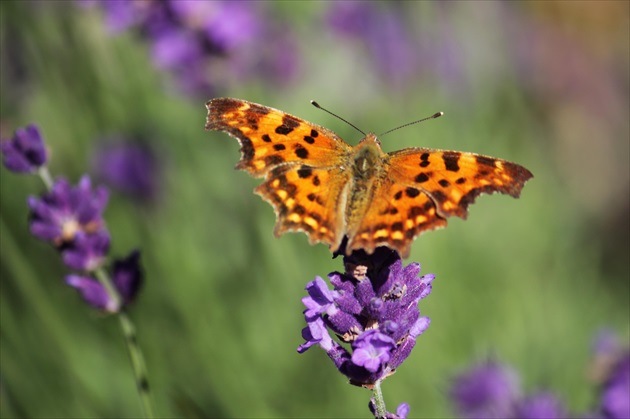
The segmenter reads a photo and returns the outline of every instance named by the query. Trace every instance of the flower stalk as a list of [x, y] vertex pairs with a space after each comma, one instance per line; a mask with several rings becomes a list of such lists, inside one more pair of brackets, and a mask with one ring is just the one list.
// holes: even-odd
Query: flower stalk
[[381, 378], [375, 382], [372, 390], [373, 394], [373, 398], [376, 411], [376, 418], [381, 419], [386, 418], [386, 413], [387, 413], [385, 404], [384, 399], [381, 388]]
[[31, 211], [30, 222], [31, 233], [38, 238], [50, 242], [60, 253], [65, 264], [72, 269], [82, 272], [66, 276], [66, 283], [78, 290], [87, 304], [103, 312], [117, 314], [122, 332], [125, 339], [145, 418], [153, 418], [146, 368], [142, 352], [137, 343], [136, 328], [124, 309], [134, 300], [142, 282], [142, 274], [139, 263], [140, 252], [134, 250], [127, 258], [114, 261], [110, 274], [103, 266], [108, 252], [110, 238], [101, 215], [108, 200], [108, 191], [102, 186], [93, 191], [89, 177], [84, 176], [76, 187], [72, 187], [66, 179], [54, 180], [47, 167], [48, 153], [38, 127], [34, 124], [18, 129], [12, 139], [0, 142], [0, 149], [5, 167], [15, 173], [38, 174], [48, 191], [38, 198], [29, 196], [28, 203]]

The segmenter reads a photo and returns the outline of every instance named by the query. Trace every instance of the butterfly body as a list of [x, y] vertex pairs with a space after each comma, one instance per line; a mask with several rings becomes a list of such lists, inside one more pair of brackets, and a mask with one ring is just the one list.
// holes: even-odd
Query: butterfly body
[[343, 141], [334, 132], [275, 109], [238, 99], [218, 98], [207, 102], [208, 115], [205, 129], [223, 131], [238, 139], [241, 146], [241, 159], [236, 167], [264, 180], [254, 191], [274, 207], [277, 218], [274, 233], [278, 236], [288, 231], [305, 231], [311, 243], [324, 242], [334, 251], [338, 249], [344, 237], [348, 238], [345, 252], [362, 249], [371, 254], [377, 246], [388, 246], [404, 257], [408, 257], [411, 241], [422, 232], [447, 226], [446, 218], [454, 215], [463, 218], [467, 217], [467, 207], [479, 194], [499, 192], [518, 197], [524, 183], [533, 176], [527, 169], [511, 162], [477, 154], [421, 148], [409, 148], [389, 153], [384, 152], [377, 137], [372, 132], [353, 147]]

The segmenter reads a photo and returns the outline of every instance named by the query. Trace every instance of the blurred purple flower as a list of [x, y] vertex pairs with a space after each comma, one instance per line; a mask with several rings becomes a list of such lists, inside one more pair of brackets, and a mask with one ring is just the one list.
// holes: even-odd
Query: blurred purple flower
[[[324, 281], [318, 277], [307, 285], [308, 296], [302, 300], [306, 308], [304, 312], [307, 327], [301, 332], [306, 342], [297, 349], [301, 353], [316, 344], [325, 350], [340, 372], [347, 376], [352, 384], [369, 387], [376, 382], [394, 373], [395, 369], [408, 357], [417, 338], [429, 325], [428, 317], [420, 317], [418, 302], [430, 293], [433, 274], [419, 277], [420, 265], [414, 262], [403, 268], [401, 260], [395, 251], [385, 248], [378, 248], [372, 256], [361, 251], [344, 258], [347, 274], [331, 273], [329, 278], [335, 290], [329, 290]], [[331, 338], [328, 328], [346, 343], [351, 343], [352, 353]]]
[[212, 3], [215, 8], [212, 12], [208, 14], [208, 18], [204, 25], [205, 32], [212, 44], [219, 48], [220, 51], [230, 51], [257, 40], [263, 32], [263, 20], [260, 19], [261, 12], [257, 3], [253, 2], [216, 1]]
[[101, 6], [104, 10], [106, 26], [111, 33], [116, 33], [121, 32], [138, 23], [147, 17], [145, 15], [148, 10], [150, 2], [143, 0], [79, 0], [78, 5], [85, 7], [90, 7]]
[[327, 16], [328, 26], [340, 35], [352, 39], [358, 39], [365, 44], [372, 58], [373, 65], [386, 77], [395, 82], [404, 81], [418, 72], [417, 52], [417, 46], [413, 44], [411, 35], [407, 32], [403, 14], [395, 7], [380, 5], [374, 2], [342, 1], [330, 2]]
[[232, 77], [262, 77], [283, 82], [295, 69], [295, 55], [290, 47], [291, 36], [285, 30], [277, 34], [270, 29], [274, 26], [268, 23], [272, 17], [267, 13], [268, 3], [256, 2], [212, 1], [147, 1], [133, 0], [124, 2], [102, 0], [98, 1], [88, 1], [87, 5], [100, 5], [104, 11], [107, 25], [115, 31], [133, 26], [150, 42], [153, 59], [157, 67], [170, 71], [175, 77], [178, 87], [186, 93], [198, 96], [211, 94], [210, 89]]
[[99, 178], [112, 187], [142, 201], [150, 201], [156, 197], [160, 175], [159, 165], [155, 153], [144, 145], [120, 141], [105, 144], [97, 150], [93, 162], [95, 172]]
[[103, 187], [98, 187], [93, 192], [89, 176], [83, 176], [77, 186], [73, 187], [63, 178], [58, 179], [53, 185], [50, 191], [45, 193], [39, 198], [29, 197], [28, 204], [31, 211], [30, 228], [32, 234], [41, 240], [50, 241], [58, 246], [64, 243], [68, 243], [74, 240], [77, 233], [81, 232], [89, 234], [104, 229], [104, 222], [102, 215], [108, 200], [108, 190]]
[[80, 294], [86, 303], [99, 310], [106, 311], [111, 313], [116, 312], [122, 307], [128, 306], [135, 298], [143, 282], [143, 277], [139, 262], [140, 255], [139, 251], [133, 251], [126, 259], [114, 261], [112, 272], [112, 280], [114, 285], [122, 300], [118, 306], [113, 299], [111, 299], [103, 285], [97, 280], [91, 277], [76, 275], [70, 275], [66, 277], [66, 283], [76, 289]]
[[608, 328], [605, 328], [598, 331], [593, 341], [592, 346], [592, 352], [596, 355], [617, 355], [621, 349], [619, 339], [617, 335], [613, 330]]
[[47, 153], [44, 142], [38, 127], [34, 123], [25, 127], [17, 129], [11, 139], [0, 142], [0, 151], [4, 155], [3, 163], [8, 170], [19, 173], [32, 173], [36, 171], [47, 162]]
[[66, 284], [76, 289], [87, 304], [99, 310], [114, 313], [118, 311], [120, 307], [116, 303], [114, 299], [110, 298], [104, 286], [97, 280], [91, 277], [82, 276], [73, 274], [66, 277]]
[[520, 388], [517, 374], [511, 369], [493, 360], [489, 360], [481, 365], [475, 366], [456, 377], [450, 390], [450, 396], [460, 416], [464, 418], [511, 418], [516, 401], [520, 398]]
[[93, 234], [86, 234], [82, 232], [77, 232], [73, 241], [62, 250], [62, 257], [65, 264], [69, 267], [75, 270], [94, 271], [102, 265], [109, 250], [110, 240], [109, 234], [105, 229]]
[[558, 400], [556, 396], [548, 392], [542, 392], [530, 396], [519, 402], [512, 417], [523, 419], [560, 419], [567, 418], [568, 414], [565, 409], [564, 405]]
[[621, 356], [613, 367], [608, 378], [603, 385], [601, 397], [601, 410], [605, 418], [615, 419], [630, 418], [630, 352], [627, 352]]
[[182, 31], [175, 27], [173, 27], [154, 35], [153, 39], [152, 52], [153, 61], [159, 68], [168, 70], [177, 69], [188, 66], [194, 66], [203, 56], [202, 46], [197, 41], [195, 34], [191, 32]]

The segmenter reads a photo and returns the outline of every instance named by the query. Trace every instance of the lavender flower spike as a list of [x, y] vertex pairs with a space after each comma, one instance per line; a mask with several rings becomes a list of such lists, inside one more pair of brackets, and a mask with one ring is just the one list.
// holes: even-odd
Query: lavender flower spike
[[158, 196], [160, 169], [158, 158], [154, 150], [143, 143], [126, 141], [119, 139], [109, 139], [97, 149], [93, 159], [93, 165], [96, 176], [114, 189], [118, 190], [139, 201], [148, 203]]
[[76, 187], [72, 187], [66, 179], [60, 178], [54, 183], [50, 191], [44, 194], [39, 198], [29, 197], [28, 202], [31, 212], [30, 229], [32, 234], [38, 238], [47, 241], [51, 241], [56, 245], [72, 242], [78, 232], [93, 233], [105, 228], [102, 214], [108, 200], [108, 190], [102, 187], [92, 190], [90, 178], [85, 175]]
[[625, 352], [618, 360], [613, 367], [602, 389], [601, 400], [601, 410], [606, 418], [617, 419], [626, 418], [630, 417], [630, 352]]
[[[307, 326], [302, 332], [306, 342], [297, 349], [301, 354], [316, 343], [325, 350], [339, 371], [350, 379], [351, 384], [370, 388], [378, 381], [394, 373], [396, 368], [408, 357], [418, 336], [428, 327], [429, 321], [427, 317], [420, 317], [418, 302], [430, 294], [433, 275], [419, 277], [420, 265], [414, 262], [404, 268], [401, 260], [395, 251], [383, 247], [376, 250], [374, 254], [368, 255], [362, 251], [355, 252], [350, 256], [344, 257], [345, 274], [334, 272], [328, 277], [335, 290], [330, 290], [319, 276], [306, 286], [309, 296], [302, 299], [306, 309], [304, 313]], [[345, 346], [332, 339], [329, 330], [340, 337]]]
[[121, 307], [128, 306], [135, 298], [143, 282], [143, 276], [141, 271], [139, 261], [140, 253], [136, 250], [131, 253], [126, 259], [114, 261], [112, 276], [114, 285], [122, 301], [118, 304], [112, 299], [103, 285], [98, 281], [91, 277], [76, 275], [70, 275], [66, 277], [66, 283], [76, 289], [87, 304], [99, 310], [112, 313], [119, 311]]
[[513, 417], [513, 410], [516, 403], [520, 398], [520, 387], [517, 374], [511, 369], [493, 360], [489, 360], [464, 372], [454, 379], [450, 392], [451, 398], [454, 402], [460, 417], [465, 418], [477, 418], [486, 417], [490, 418]]
[[99, 268], [103, 263], [108, 252], [110, 243], [110, 238], [108, 232], [104, 230], [94, 234], [86, 234], [82, 232], [77, 233], [74, 241], [66, 248], [62, 251], [63, 263], [74, 270], [93, 271]]
[[16, 130], [14, 136], [9, 140], [0, 142], [0, 150], [4, 156], [3, 163], [8, 170], [19, 173], [31, 173], [35, 172], [47, 162], [47, 154], [42, 136], [37, 126], [33, 124]]

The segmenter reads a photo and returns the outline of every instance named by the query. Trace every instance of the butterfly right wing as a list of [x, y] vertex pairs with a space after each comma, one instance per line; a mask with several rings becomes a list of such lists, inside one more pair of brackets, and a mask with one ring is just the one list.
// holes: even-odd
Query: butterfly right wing
[[264, 182], [255, 189], [256, 193], [273, 206], [276, 214], [276, 224], [274, 233], [277, 237], [288, 231], [303, 231], [308, 235], [310, 243], [323, 242], [329, 245], [334, 252], [339, 245], [345, 232], [344, 208], [345, 204], [345, 192], [351, 175], [344, 165], [352, 148], [331, 131], [278, 110], [238, 99], [218, 98], [207, 102], [208, 114], [205, 129], [223, 131], [238, 139], [241, 146], [241, 158], [236, 168], [246, 171], [255, 177], [265, 177]]
[[238, 99], [226, 98], [217, 98], [209, 101], [206, 105], [208, 112], [205, 129], [225, 132], [238, 140], [241, 146], [241, 158], [236, 168], [246, 171], [255, 177], [260, 177], [278, 166], [291, 165], [317, 167], [328, 167], [342, 164], [342, 160], [353, 148], [339, 138], [334, 132], [276, 109]]

